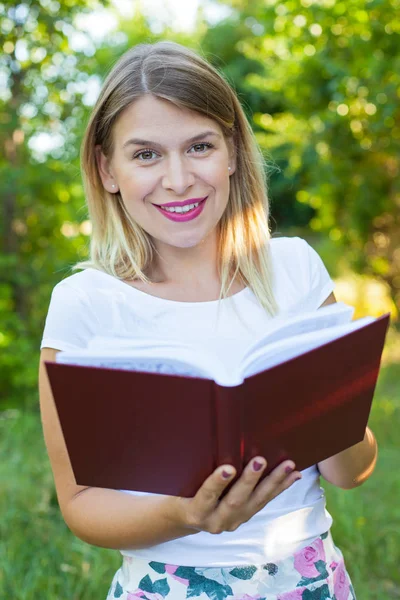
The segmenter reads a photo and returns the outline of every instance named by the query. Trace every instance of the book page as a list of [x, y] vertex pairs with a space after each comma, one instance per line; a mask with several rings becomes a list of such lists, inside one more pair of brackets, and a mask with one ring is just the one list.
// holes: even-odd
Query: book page
[[179, 356], [176, 348], [172, 346], [152, 343], [134, 348], [125, 347], [122, 351], [116, 339], [109, 347], [96, 346], [94, 339], [90, 348], [72, 351], [59, 352], [56, 357], [56, 363], [69, 364], [145, 372], [205, 378], [209, 380], [213, 378], [206, 360], [199, 358], [191, 347], [179, 346]]
[[185, 344], [180, 343], [172, 339], [161, 339], [147, 335], [146, 337], [137, 336], [133, 337], [115, 336], [95, 336], [89, 340], [85, 350], [99, 352], [111, 353], [115, 351], [119, 352], [134, 353], [136, 356], [142, 349], [146, 351], [156, 351], [160, 348], [168, 348], [170, 352], [184, 348]]
[[243, 378], [249, 377], [293, 358], [333, 340], [337, 339], [376, 320], [374, 317], [367, 317], [348, 323], [316, 331], [294, 336], [274, 343], [264, 348], [259, 348], [257, 352], [253, 353], [243, 365], [243, 369], [242, 374]]
[[243, 358], [242, 364], [245, 365], [251, 360], [251, 357], [256, 355], [260, 349], [277, 342], [296, 335], [300, 335], [351, 322], [354, 312], [354, 308], [343, 303], [336, 303], [321, 308], [317, 310], [300, 314], [290, 318], [278, 317], [272, 321], [271, 328], [266, 334], [247, 350]]

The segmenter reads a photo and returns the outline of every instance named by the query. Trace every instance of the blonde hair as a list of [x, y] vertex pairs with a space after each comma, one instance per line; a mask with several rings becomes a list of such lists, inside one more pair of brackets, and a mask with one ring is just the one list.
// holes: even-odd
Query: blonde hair
[[221, 282], [220, 299], [227, 297], [233, 281], [237, 280], [248, 286], [268, 313], [274, 316], [278, 311], [272, 288], [272, 269], [269, 249], [270, 233], [268, 224], [269, 207], [263, 157], [236, 94], [222, 76], [205, 60], [189, 49], [176, 43], [163, 41], [153, 44], [140, 44], [125, 53], [108, 75], [93, 111], [82, 144], [81, 162], [89, 215], [92, 225], [89, 259], [73, 266], [71, 270], [95, 268], [122, 280], [139, 279], [147, 283], [152, 283], [145, 274], [152, 263], [155, 251], [151, 238], [130, 216], [120, 194], [111, 194], [103, 188], [97, 165], [95, 148], [99, 145], [106, 156], [111, 156], [113, 151], [113, 125], [122, 111], [136, 99], [147, 94], [170, 101], [176, 106], [194, 111], [214, 120], [221, 128], [225, 138], [234, 141], [236, 156], [236, 170], [230, 177], [229, 203], [218, 225], [219, 241], [218, 266]]

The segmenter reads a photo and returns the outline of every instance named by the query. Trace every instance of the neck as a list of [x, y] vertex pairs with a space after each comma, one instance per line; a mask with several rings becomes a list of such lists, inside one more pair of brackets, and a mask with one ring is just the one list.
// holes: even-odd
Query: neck
[[193, 248], [177, 248], [164, 243], [157, 242], [156, 247], [156, 254], [154, 263], [152, 267], [150, 277], [155, 282], [168, 284], [172, 286], [182, 286], [186, 288], [192, 287], [199, 288], [205, 288], [219, 284], [219, 280], [217, 264], [217, 235], [211, 235]]

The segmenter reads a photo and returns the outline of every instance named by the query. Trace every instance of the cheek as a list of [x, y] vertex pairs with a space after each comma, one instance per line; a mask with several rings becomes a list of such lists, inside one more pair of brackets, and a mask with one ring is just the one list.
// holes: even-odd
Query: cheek
[[131, 170], [126, 169], [121, 174], [119, 181], [122, 193], [125, 192], [129, 199], [136, 200], [140, 200], [142, 199], [153, 190], [155, 183], [155, 179], [154, 174], [150, 173], [150, 169], [146, 170], [146, 169], [141, 170], [132, 168]]
[[201, 170], [197, 172], [200, 179], [201, 179], [212, 188], [216, 191], [220, 199], [223, 199], [229, 195], [229, 189], [230, 181], [229, 177], [228, 168], [226, 164], [221, 165], [213, 165], [210, 169], [210, 166]]
[[218, 188], [219, 192], [227, 196], [229, 195], [230, 185], [230, 179], [227, 167], [225, 168], [220, 170], [216, 173], [215, 174], [215, 187]]
[[219, 185], [223, 185], [227, 182], [229, 177], [227, 164], [223, 161], [214, 164], [208, 165], [206, 172], [208, 173], [209, 179], [213, 181]]

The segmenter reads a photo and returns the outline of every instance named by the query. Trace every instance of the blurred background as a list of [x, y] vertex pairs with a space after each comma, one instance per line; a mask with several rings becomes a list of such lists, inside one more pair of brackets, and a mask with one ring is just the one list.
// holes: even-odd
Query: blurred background
[[344, 552], [358, 597], [362, 600], [400, 599], [400, 471], [399, 466], [400, 360], [400, 0], [205, 0], [103, 0], [27, 0], [21, 3], [5, 0], [0, 5], [0, 427], [0, 597], [16, 600], [93, 600], [105, 597], [113, 574], [121, 562], [117, 552], [91, 547], [73, 537], [60, 516], [42, 436], [38, 407], [37, 376], [40, 342], [52, 287], [70, 273], [70, 265], [87, 256], [90, 225], [86, 211], [79, 166], [79, 150], [84, 128], [105, 74], [126, 49], [138, 43], [170, 39], [194, 48], [220, 69], [236, 90], [265, 155], [270, 188], [272, 234], [304, 237], [319, 252], [336, 284], [336, 297], [357, 307], [355, 316], [391, 314], [391, 324], [370, 421], [381, 448], [375, 475], [360, 488], [345, 492], [325, 484], [329, 509], [334, 517], [333, 536]]

